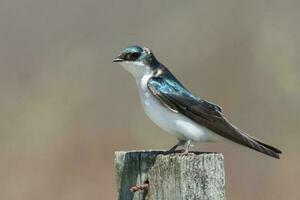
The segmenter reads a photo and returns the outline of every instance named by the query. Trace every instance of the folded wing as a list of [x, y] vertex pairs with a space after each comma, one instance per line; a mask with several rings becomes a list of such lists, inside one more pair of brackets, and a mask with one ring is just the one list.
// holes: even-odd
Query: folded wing
[[161, 76], [149, 78], [147, 86], [152, 93], [161, 103], [174, 112], [178, 112], [183, 114], [191, 119], [197, 123], [204, 126], [225, 138], [260, 152], [266, 154], [275, 158], [279, 158], [281, 151], [256, 139], [249, 135], [244, 133], [238, 129], [226, 120], [222, 113], [222, 109], [218, 106], [193, 95], [178, 82], [174, 80]]

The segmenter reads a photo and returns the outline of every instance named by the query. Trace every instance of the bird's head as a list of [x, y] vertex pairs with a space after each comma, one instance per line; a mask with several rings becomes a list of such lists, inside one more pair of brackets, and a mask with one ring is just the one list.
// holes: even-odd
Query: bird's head
[[151, 50], [145, 47], [135, 46], [130, 46], [121, 51], [121, 52], [117, 57], [113, 59], [113, 62], [118, 62], [128, 71], [136, 77], [141, 76], [145, 74], [150, 72], [159, 66], [159, 62], [157, 60], [154, 56]]

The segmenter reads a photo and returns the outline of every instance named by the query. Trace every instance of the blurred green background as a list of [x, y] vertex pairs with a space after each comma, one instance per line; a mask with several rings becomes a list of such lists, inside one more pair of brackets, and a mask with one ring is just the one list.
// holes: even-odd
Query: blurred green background
[[118, 54], [120, 50], [129, 45], [136, 44], [151, 48], [160, 61], [166, 65], [191, 91], [223, 107], [224, 112], [233, 123], [248, 133], [283, 150], [282, 160], [276, 160], [248, 149], [230, 144], [198, 144], [194, 150], [223, 152], [225, 157], [227, 198], [235, 200], [270, 199], [300, 199], [299, 185], [300, 173], [299, 167], [300, 95], [299, 87], [300, 83], [300, 0], [275, 1], [260, 0], [246, 1], [235, 0], [219, 1], [214, 0], [196, 1], [166, 0], [145, 1], [137, 0], [116, 1], [92, 0], [0, 0], [0, 7], [0, 200], [48, 200], [116, 199], [116, 189], [113, 164], [113, 152], [117, 150], [148, 149], [166, 149], [172, 146], [177, 140], [154, 125], [145, 115], [140, 105], [134, 80], [124, 69], [112, 62], [112, 58]]

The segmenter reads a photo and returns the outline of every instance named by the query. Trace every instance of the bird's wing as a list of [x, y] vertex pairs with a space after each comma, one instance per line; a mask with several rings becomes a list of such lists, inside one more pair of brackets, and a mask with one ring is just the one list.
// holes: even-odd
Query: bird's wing
[[156, 77], [149, 78], [147, 85], [149, 89], [152, 93], [161, 103], [174, 112], [178, 112], [183, 114], [197, 123], [204, 126], [209, 129], [225, 138], [235, 142], [271, 156], [279, 159], [280, 150], [279, 150], [256, 139], [242, 132], [226, 120], [221, 112], [222, 111], [220, 107], [214, 104], [208, 102], [200, 98], [193, 95], [178, 82], [175, 80], [160, 76]]

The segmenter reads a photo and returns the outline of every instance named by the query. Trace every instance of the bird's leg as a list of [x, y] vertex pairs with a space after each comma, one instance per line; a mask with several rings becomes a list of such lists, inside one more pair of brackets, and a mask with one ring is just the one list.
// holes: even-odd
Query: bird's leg
[[178, 140], [178, 142], [169, 150], [167, 151], [170, 153], [174, 152], [175, 151], [177, 147], [184, 145], [187, 141], [183, 140]]
[[189, 150], [191, 146], [192, 148], [191, 140], [187, 140], [184, 145], [185, 146], [184, 153], [183, 151], [182, 155], [188, 155], [189, 154]]

